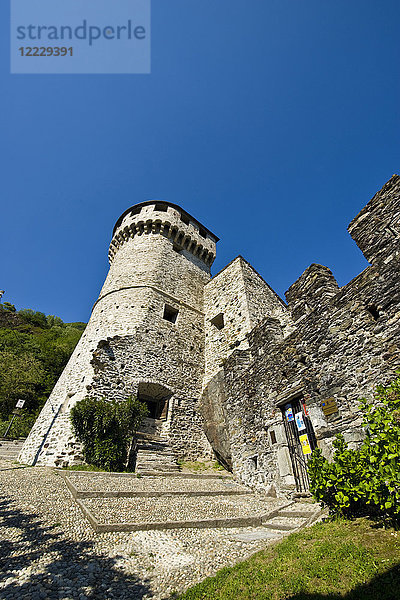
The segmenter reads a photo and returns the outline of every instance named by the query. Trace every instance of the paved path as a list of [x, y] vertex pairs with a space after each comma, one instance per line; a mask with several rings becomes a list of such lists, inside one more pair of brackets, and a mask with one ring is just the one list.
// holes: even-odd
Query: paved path
[[[161, 531], [146, 531], [95, 533], [67, 488], [63, 477], [52, 469], [42, 467], [22, 468], [8, 461], [0, 461], [0, 494], [1, 540], [0, 599], [21, 600], [83, 600], [87, 598], [92, 600], [168, 598], [173, 591], [180, 591], [214, 573], [223, 566], [231, 565], [264, 547], [269, 540], [275, 539], [283, 533], [266, 527], [214, 528], [198, 529], [190, 528]], [[279, 507], [284, 501], [270, 499], [267, 504], [271, 509]], [[126, 481], [119, 484], [125, 491], [135, 485]], [[100, 487], [115, 489], [107, 478]], [[119, 511], [118, 504], [114, 504], [114, 511]], [[132, 503], [131, 498], [120, 499]], [[138, 502], [135, 511], [141, 510]], [[144, 486], [141, 478], [138, 485]]]

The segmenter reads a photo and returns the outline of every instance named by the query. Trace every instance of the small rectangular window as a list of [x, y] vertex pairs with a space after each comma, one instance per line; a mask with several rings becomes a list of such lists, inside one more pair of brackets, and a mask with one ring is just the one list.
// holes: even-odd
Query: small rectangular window
[[165, 305], [164, 310], [163, 318], [168, 321], [172, 323], [176, 322], [179, 311], [176, 309], [168, 305]]
[[220, 313], [217, 315], [210, 321], [212, 325], [214, 325], [217, 329], [221, 330], [224, 326], [224, 318], [223, 313]]
[[271, 444], [276, 444], [277, 442], [276, 435], [274, 430], [271, 430], [270, 433]]
[[189, 225], [189, 217], [186, 215], [182, 213], [181, 214], [180, 218], [182, 222], [188, 225]]
[[168, 205], [159, 203], [157, 204], [155, 204], [154, 209], [155, 211], [166, 212], [167, 212], [168, 208]]

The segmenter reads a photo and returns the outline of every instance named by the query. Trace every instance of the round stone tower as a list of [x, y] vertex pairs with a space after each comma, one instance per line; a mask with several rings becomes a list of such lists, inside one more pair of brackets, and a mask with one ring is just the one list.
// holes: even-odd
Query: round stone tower
[[71, 432], [69, 413], [76, 402], [86, 397], [125, 398], [134, 394], [147, 403], [149, 410], [148, 427], [157, 431], [169, 444], [176, 458], [193, 458], [210, 454], [210, 448], [203, 432], [197, 407], [204, 370], [204, 322], [203, 299], [204, 286], [210, 280], [210, 269], [215, 257], [217, 237], [177, 205], [160, 201], [147, 201], [129, 208], [118, 220], [115, 226], [109, 252], [110, 269], [85, 331], [24, 445], [19, 458], [21, 463], [65, 466], [79, 459], [80, 449]]

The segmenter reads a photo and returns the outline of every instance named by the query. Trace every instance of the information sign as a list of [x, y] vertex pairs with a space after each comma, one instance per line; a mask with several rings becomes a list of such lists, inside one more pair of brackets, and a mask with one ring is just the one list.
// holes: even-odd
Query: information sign
[[285, 415], [288, 422], [290, 422], [294, 421], [293, 411], [291, 405], [287, 405], [285, 408]]
[[304, 435], [299, 436], [300, 444], [301, 442], [302, 450], [304, 455], [308, 455], [312, 453], [312, 452], [307, 434], [302, 434]]
[[306, 425], [305, 425], [302, 412], [299, 412], [295, 414], [295, 419], [298, 431], [301, 431], [306, 429]]

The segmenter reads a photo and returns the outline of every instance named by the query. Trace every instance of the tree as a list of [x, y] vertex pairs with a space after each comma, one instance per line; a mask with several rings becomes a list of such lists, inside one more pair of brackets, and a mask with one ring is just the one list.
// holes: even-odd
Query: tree
[[26, 353], [17, 356], [13, 351], [3, 350], [0, 353], [0, 416], [4, 419], [8, 418], [9, 414], [13, 410], [18, 399], [28, 399], [35, 390], [36, 386], [40, 383], [44, 376], [44, 370], [41, 362], [31, 355]]

